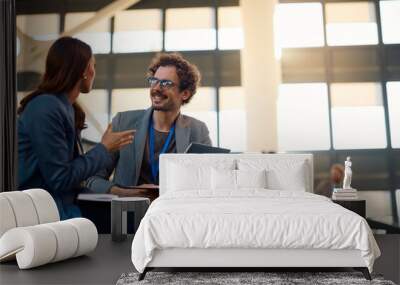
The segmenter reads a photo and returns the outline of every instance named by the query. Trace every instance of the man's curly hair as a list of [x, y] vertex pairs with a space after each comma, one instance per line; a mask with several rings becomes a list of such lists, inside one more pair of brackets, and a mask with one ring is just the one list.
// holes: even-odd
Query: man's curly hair
[[153, 59], [148, 69], [147, 76], [154, 76], [157, 70], [161, 66], [174, 66], [176, 69], [177, 75], [179, 79], [179, 90], [181, 91], [188, 90], [192, 96], [182, 102], [182, 104], [188, 103], [196, 92], [200, 82], [201, 76], [199, 71], [197, 67], [189, 62], [185, 59], [178, 53], [158, 53]]

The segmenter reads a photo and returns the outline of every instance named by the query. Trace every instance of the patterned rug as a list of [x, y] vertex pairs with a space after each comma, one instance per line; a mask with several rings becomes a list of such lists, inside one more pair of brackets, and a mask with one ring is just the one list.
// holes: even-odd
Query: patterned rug
[[231, 285], [235, 284], [240, 285], [250, 284], [285, 285], [310, 284], [339, 285], [356, 285], [360, 284], [377, 285], [396, 285], [392, 281], [384, 280], [382, 276], [378, 275], [372, 275], [373, 281], [366, 280], [361, 272], [148, 272], [144, 280], [138, 281], [139, 273], [132, 273], [122, 274], [116, 285], [129, 285], [138, 284], [142, 285], [149, 284], [155, 284], [159, 285], [168, 284], [177, 285], [196, 284]]

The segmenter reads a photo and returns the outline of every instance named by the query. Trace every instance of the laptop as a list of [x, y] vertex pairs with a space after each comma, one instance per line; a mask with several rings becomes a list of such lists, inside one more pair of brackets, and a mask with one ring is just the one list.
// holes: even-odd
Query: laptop
[[230, 149], [215, 147], [210, 146], [208, 145], [197, 143], [191, 143], [187, 148], [184, 153], [195, 153], [200, 154], [219, 153], [230, 153]]

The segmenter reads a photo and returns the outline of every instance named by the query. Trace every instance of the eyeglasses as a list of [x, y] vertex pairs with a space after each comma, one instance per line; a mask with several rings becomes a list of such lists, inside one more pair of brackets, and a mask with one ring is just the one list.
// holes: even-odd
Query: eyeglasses
[[159, 79], [155, 77], [148, 77], [147, 80], [150, 86], [151, 87], [153, 88], [154, 87], [159, 83], [161, 89], [166, 88], [168, 89], [174, 87], [176, 85], [173, 81], [165, 79]]

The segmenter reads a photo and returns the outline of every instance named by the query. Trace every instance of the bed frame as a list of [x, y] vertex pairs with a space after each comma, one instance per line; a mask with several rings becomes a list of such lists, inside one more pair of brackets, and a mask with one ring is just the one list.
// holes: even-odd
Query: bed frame
[[152, 260], [145, 269], [139, 276], [139, 280], [143, 280], [147, 272], [157, 268], [175, 268], [196, 269], [201, 268], [213, 271], [213, 269], [228, 268], [237, 271], [251, 271], [255, 269], [262, 271], [266, 269], [277, 268], [285, 268], [285, 272], [291, 269], [300, 268], [320, 269], [351, 268], [362, 272], [367, 281], [372, 279], [359, 250], [337, 250], [315, 249], [239, 249], [235, 248], [219, 249], [214, 249], [172, 248], [170, 249], [156, 250]]
[[[157, 249], [154, 253], [153, 259], [139, 276], [139, 280], [143, 280], [147, 272], [156, 269], [174, 268], [195, 269], [201, 268], [211, 270], [223, 268], [235, 271], [262, 271], [281, 268], [285, 268], [285, 272], [291, 269], [316, 269], [353, 268], [354, 270], [361, 271], [367, 280], [371, 280], [371, 276], [359, 250], [340, 250], [318, 249], [276, 249], [220, 248], [201, 249], [193, 248], [170, 248], [168, 249]], [[207, 158], [211, 160], [223, 157], [228, 158], [232, 157], [239, 158], [265, 158], [269, 156], [273, 159], [278, 158], [300, 160], [305, 161], [308, 167], [309, 172], [307, 176], [305, 188], [307, 192], [313, 192], [313, 158], [311, 154], [216, 154], [207, 154]], [[163, 187], [168, 179], [165, 171], [168, 167], [168, 163], [184, 158], [196, 159], [202, 156], [194, 154], [163, 154], [160, 159], [160, 196], [168, 190]]]

